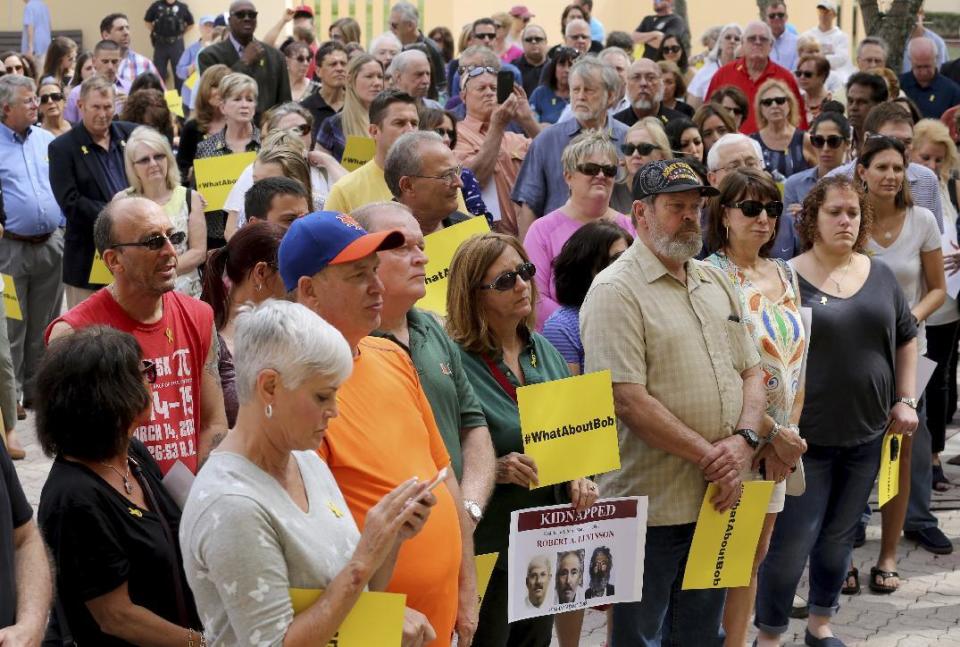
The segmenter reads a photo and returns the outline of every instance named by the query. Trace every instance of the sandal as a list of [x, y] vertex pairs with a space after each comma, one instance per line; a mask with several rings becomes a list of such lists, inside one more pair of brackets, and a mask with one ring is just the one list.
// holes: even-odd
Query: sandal
[[946, 477], [941, 464], [934, 464], [932, 467], [932, 486], [934, 491], [941, 492], [946, 492], [951, 488], [952, 482], [948, 479]]
[[882, 594], [889, 594], [897, 591], [899, 587], [899, 581], [897, 585], [887, 585], [882, 582], [891, 578], [899, 578], [897, 571], [884, 571], [876, 567], [872, 567], [870, 573], [870, 578], [869, 587], [872, 592]]
[[[858, 595], [861, 591], [861, 585], [859, 579], [859, 573], [857, 567], [851, 567], [846, 576], [841, 592], [842, 594], [851, 595]], [[849, 584], [852, 580], [853, 584]]]

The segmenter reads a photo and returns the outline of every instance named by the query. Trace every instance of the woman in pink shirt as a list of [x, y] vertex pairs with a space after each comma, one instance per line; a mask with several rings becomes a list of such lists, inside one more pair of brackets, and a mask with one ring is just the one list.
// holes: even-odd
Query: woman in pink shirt
[[569, 200], [558, 209], [536, 220], [528, 231], [523, 243], [537, 270], [535, 278], [539, 294], [537, 305], [537, 331], [541, 330], [545, 321], [559, 306], [555, 298], [553, 262], [570, 236], [585, 224], [600, 220], [614, 221], [635, 237], [636, 233], [630, 218], [609, 207], [610, 199], [617, 176], [622, 173], [616, 149], [607, 135], [599, 131], [591, 130], [578, 135], [563, 151], [562, 164], [565, 179], [570, 190]]

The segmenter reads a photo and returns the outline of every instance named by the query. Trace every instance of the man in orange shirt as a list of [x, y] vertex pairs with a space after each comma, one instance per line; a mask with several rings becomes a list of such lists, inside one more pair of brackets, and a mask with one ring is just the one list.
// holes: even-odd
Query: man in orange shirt
[[[405, 243], [403, 232], [395, 229], [368, 235], [350, 216], [334, 212], [315, 212], [295, 221], [285, 236], [278, 253], [280, 272], [288, 292], [338, 329], [354, 349], [354, 372], [337, 394], [339, 416], [331, 421], [319, 452], [331, 470], [361, 530], [367, 512], [385, 494], [412, 476], [428, 481], [451, 462], [415, 368], [405, 350], [388, 340], [368, 336], [379, 327], [383, 287], [377, 275], [378, 251], [397, 248]], [[438, 501], [421, 533], [401, 547], [388, 591], [407, 594], [407, 607], [425, 615], [433, 629], [425, 628], [421, 644], [448, 647], [455, 629], [463, 646], [471, 643], [477, 620], [475, 572], [472, 541], [473, 523], [467, 514], [453, 469], [449, 469], [442, 485], [433, 491]]]

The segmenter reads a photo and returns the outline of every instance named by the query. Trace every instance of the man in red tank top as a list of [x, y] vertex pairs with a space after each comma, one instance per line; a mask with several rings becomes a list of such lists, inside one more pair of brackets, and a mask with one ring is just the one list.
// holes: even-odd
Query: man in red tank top
[[206, 303], [173, 291], [177, 258], [171, 239], [179, 236], [162, 210], [152, 201], [140, 198], [125, 198], [110, 203], [98, 217], [94, 230], [95, 244], [115, 280], [54, 321], [46, 331], [46, 342], [86, 326], [102, 324], [130, 333], [138, 340], [145, 358], [156, 363], [158, 377], [153, 385], [153, 409], [150, 422], [135, 429], [135, 434], [148, 448], [164, 474], [179, 460], [195, 474], [210, 451], [228, 431], [218, 370], [218, 352], [212, 310]]

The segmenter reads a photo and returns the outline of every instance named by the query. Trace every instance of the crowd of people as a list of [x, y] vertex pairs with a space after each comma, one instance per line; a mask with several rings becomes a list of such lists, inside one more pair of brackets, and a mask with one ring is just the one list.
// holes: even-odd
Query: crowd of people
[[[181, 0], [155, 0], [144, 16], [154, 49], [152, 60], [131, 48], [131, 17], [107, 14], [91, 51], [53, 32], [44, 0], [26, 0], [22, 51], [0, 53], [0, 271], [7, 282], [0, 320], [0, 644], [219, 645], [328, 644], [365, 590], [405, 593], [402, 645], [484, 646], [580, 644], [582, 609], [508, 623], [509, 526], [513, 511], [562, 503], [583, 512], [601, 497], [648, 497], [642, 600], [607, 608], [608, 645], [745, 646], [752, 621], [759, 647], [779, 646], [791, 617], [806, 618], [806, 645], [842, 647], [833, 619], [843, 596], [862, 592], [852, 550], [865, 542], [870, 497], [886, 442], [899, 453], [899, 493], [882, 507], [881, 553], [863, 583], [878, 596], [897, 591], [900, 536], [937, 555], [954, 550], [931, 510], [931, 492], [952, 487], [943, 470], [945, 430], [956, 410], [960, 309], [946, 279], [960, 270], [958, 239], [960, 65], [919, 14], [905, 44], [870, 36], [851, 44], [831, 0], [817, 2], [818, 23], [798, 32], [783, 0], [767, 2], [761, 20], [713, 27], [693, 52], [686, 22], [661, 0], [633, 32], [607, 31], [593, 14], [593, 0], [576, 0], [561, 11], [562, 42], [553, 43], [525, 5], [478, 18], [456, 33], [441, 25], [424, 34], [418, 8], [403, 0], [391, 6], [386, 33], [365, 35], [354, 18], [340, 17], [321, 35], [311, 5], [295, 6], [258, 38], [258, 11], [252, 0], [234, 0], [225, 13], [195, 18]], [[517, 388], [603, 369], [612, 375], [621, 467], [613, 472], [540, 488], [537, 462], [523, 451]], [[706, 486], [718, 511], [731, 510], [751, 480], [775, 481], [747, 587], [685, 590], [680, 587]], [[426, 292], [427, 236], [476, 217], [491, 231], [465, 239], [448, 266], [445, 316], [417, 307]], [[54, 460], [34, 519], [11, 462], [25, 458], [20, 422], [31, 411], [42, 450]], [[196, 161], [254, 153], [218, 210], [198, 188]], [[499, 554], [480, 604], [473, 557]], [[542, 601], [551, 566], [532, 560], [526, 580]], [[295, 614], [289, 589], [323, 591]], [[186, 119], [170, 112], [167, 88], [181, 94]], [[370, 156], [348, 160], [357, 138], [369, 140]], [[936, 365], [926, 385], [916, 383], [923, 357]], [[903, 47], [903, 69], [888, 67], [890, 50]], [[796, 591], [809, 566], [809, 591]]]

